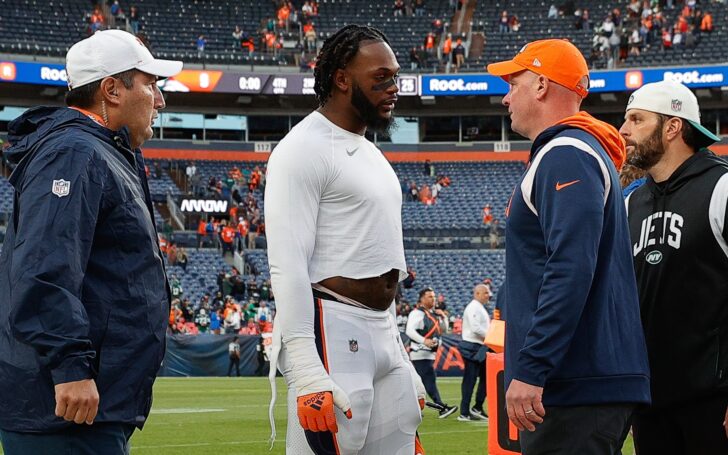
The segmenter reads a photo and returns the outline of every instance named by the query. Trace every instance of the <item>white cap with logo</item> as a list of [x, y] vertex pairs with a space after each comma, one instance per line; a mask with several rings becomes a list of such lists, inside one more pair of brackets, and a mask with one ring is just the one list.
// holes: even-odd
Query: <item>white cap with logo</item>
[[74, 89], [102, 79], [128, 70], [135, 69], [156, 76], [165, 78], [176, 75], [182, 70], [183, 62], [155, 59], [150, 52], [138, 38], [132, 34], [121, 30], [106, 30], [97, 32], [93, 35], [74, 44], [69, 50], [66, 57], [66, 69], [69, 89]]
[[682, 84], [670, 81], [661, 81], [653, 83], [646, 84], [634, 92], [629, 99], [626, 110], [637, 109], [648, 111], [673, 117], [678, 117], [686, 120], [703, 136], [697, 138], [700, 146], [706, 146], [722, 140], [700, 124], [700, 115], [698, 102], [696, 97], [689, 88]]

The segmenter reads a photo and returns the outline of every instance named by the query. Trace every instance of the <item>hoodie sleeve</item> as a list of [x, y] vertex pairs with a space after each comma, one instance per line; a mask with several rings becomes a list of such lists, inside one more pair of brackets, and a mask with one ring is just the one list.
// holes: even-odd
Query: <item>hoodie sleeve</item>
[[102, 196], [101, 177], [87, 153], [71, 150], [70, 145], [63, 145], [57, 150], [36, 156], [24, 171], [24, 177], [17, 184], [16, 237], [10, 274], [11, 284], [11, 303], [10, 322], [15, 338], [35, 349], [43, 366], [49, 369], [55, 384], [75, 381], [95, 377], [92, 362], [95, 355], [89, 336], [89, 320], [81, 299], [84, 276], [91, 249]]
[[550, 371], [559, 365], [571, 342], [586, 302], [595, 271], [604, 215], [605, 198], [609, 177], [603, 162], [591, 148], [580, 142], [589, 151], [570, 145], [558, 145], [545, 152], [536, 166], [531, 194], [532, 210], [536, 210], [545, 243], [547, 257], [536, 310], [523, 346], [519, 353], [515, 378], [532, 385], [543, 386]]

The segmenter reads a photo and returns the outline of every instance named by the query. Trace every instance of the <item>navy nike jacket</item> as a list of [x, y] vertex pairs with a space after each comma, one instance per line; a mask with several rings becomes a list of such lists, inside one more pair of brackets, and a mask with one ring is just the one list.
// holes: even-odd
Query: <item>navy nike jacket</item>
[[48, 432], [75, 425], [55, 416], [55, 384], [94, 378], [101, 399], [95, 422], [129, 423], [142, 428], [151, 407], [152, 386], [163, 358], [170, 297], [153, 219], [152, 207], [140, 150], [131, 150], [127, 130], [113, 131], [99, 125], [80, 112], [69, 108], [33, 108], [10, 124], [9, 139], [13, 146], [5, 152], [10, 162], [17, 164], [10, 179], [15, 191], [13, 212], [0, 258], [0, 429], [22, 432]]
[[565, 406], [613, 403], [646, 403], [650, 402], [649, 373], [645, 342], [640, 321], [639, 304], [631, 253], [627, 219], [617, 172], [612, 161], [614, 150], [608, 152], [602, 144], [621, 144], [617, 131], [585, 114], [581, 114], [581, 126], [562, 124], [546, 129], [534, 141], [527, 169], [515, 189], [508, 207], [506, 230], [506, 300], [503, 306], [503, 315], [506, 322], [505, 372], [506, 389], [514, 379], [544, 388], [543, 403], [547, 406]]

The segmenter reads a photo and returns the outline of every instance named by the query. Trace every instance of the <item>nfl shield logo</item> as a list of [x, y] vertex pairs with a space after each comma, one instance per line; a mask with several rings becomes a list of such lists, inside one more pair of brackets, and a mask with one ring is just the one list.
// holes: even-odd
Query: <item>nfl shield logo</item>
[[349, 348], [351, 352], [358, 352], [358, 341], [354, 339], [350, 339], [352, 340], [349, 340]]
[[62, 180], [53, 180], [52, 193], [60, 198], [68, 195], [70, 191], [70, 181]]
[[673, 99], [671, 102], [671, 109], [675, 112], [680, 112], [682, 107], [682, 101], [681, 101], [677, 99]]

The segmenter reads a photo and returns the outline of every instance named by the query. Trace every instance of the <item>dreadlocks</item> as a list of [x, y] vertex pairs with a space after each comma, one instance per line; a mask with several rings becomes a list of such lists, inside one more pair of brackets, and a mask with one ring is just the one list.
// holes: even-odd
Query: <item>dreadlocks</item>
[[389, 45], [389, 41], [381, 31], [373, 27], [356, 25], [347, 25], [339, 30], [325, 41], [317, 58], [314, 72], [315, 82], [314, 89], [319, 106], [323, 106], [331, 95], [334, 74], [336, 70], [345, 68], [359, 50], [359, 46], [362, 41], [373, 41], [384, 42]]

